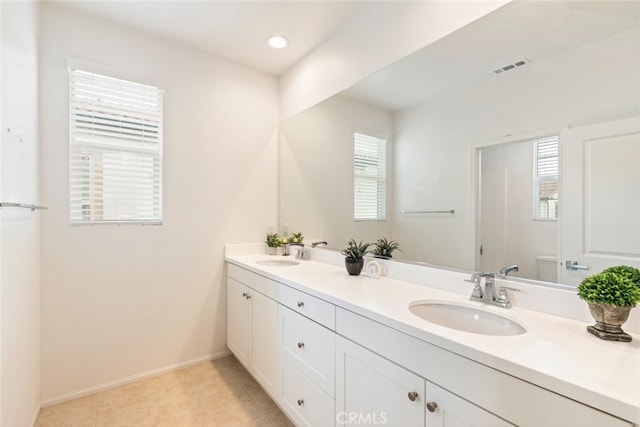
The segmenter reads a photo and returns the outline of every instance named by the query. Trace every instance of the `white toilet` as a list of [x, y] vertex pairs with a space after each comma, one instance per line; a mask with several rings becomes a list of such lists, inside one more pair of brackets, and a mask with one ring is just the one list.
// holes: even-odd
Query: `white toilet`
[[558, 261], [556, 256], [545, 256], [541, 255], [536, 257], [537, 279], [541, 281], [557, 283], [558, 278], [557, 275], [557, 261]]

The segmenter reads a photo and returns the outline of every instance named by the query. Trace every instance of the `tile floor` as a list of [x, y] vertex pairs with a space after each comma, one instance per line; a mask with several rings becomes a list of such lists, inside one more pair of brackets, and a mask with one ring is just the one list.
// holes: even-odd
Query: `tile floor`
[[233, 356], [229, 356], [190, 367], [42, 409], [34, 427], [221, 427], [225, 426], [242, 427], [288, 427], [293, 425]]

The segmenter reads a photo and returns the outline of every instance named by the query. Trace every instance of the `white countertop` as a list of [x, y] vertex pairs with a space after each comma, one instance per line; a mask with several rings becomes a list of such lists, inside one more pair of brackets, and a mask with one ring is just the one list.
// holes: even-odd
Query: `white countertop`
[[[268, 266], [257, 264], [256, 261], [273, 258], [263, 254], [228, 255], [227, 261], [279, 282], [293, 287], [407, 334], [501, 371], [640, 425], [640, 335], [634, 333], [632, 343], [603, 341], [586, 332], [587, 323], [525, 309], [516, 306], [508, 310], [478, 302], [470, 302], [467, 296], [438, 289], [383, 277], [349, 276], [344, 267], [313, 261], [302, 261], [296, 266]], [[409, 311], [408, 304], [420, 300], [444, 300], [473, 305], [515, 319], [526, 327], [527, 333], [514, 336], [487, 336], [459, 331], [434, 324], [417, 317]]]

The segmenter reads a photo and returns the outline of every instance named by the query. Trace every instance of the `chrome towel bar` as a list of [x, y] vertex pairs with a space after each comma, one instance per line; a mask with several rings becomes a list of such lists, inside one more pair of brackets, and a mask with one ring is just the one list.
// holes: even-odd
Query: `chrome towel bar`
[[403, 210], [402, 209], [401, 214], [454, 214], [456, 210], [450, 209], [452, 210], [444, 210], [424, 211], [413, 211]]
[[0, 208], [10, 207], [14, 207], [30, 209], [32, 212], [36, 210], [44, 210], [48, 209], [48, 207], [31, 204], [20, 203], [10, 202], [0, 202]]

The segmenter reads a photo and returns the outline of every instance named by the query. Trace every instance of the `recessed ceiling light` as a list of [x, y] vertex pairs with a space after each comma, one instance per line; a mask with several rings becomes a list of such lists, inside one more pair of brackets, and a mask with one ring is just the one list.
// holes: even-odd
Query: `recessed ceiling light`
[[274, 48], [279, 49], [286, 47], [288, 43], [288, 40], [283, 36], [278, 35], [268, 36], [267, 41], [270, 46]]

